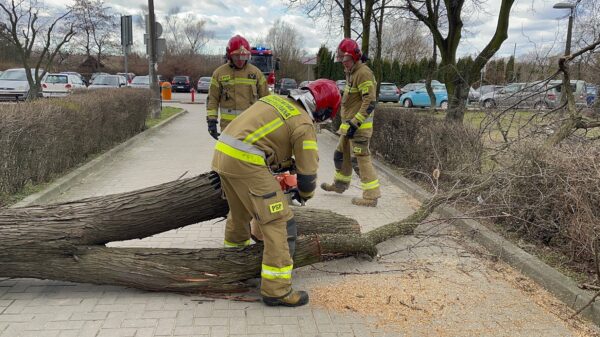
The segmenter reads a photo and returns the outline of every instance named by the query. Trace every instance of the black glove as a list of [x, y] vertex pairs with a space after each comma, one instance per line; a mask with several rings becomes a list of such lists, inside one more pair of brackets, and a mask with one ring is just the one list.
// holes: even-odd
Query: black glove
[[207, 120], [209, 134], [216, 140], [218, 140], [218, 138], [220, 135], [217, 130], [217, 120], [212, 119], [208, 119], [210, 120]]
[[217, 172], [213, 171], [210, 171], [208, 176], [210, 184], [216, 190], [220, 190], [221, 188], [221, 184], [220, 177]]
[[350, 121], [348, 121], [349, 127], [346, 133], [346, 137], [350, 139], [352, 139], [359, 126], [358, 126], [354, 124]]
[[298, 201], [303, 206], [308, 199], [303, 198], [300, 194], [300, 191], [296, 188], [292, 188], [285, 192], [286, 194], [290, 195], [290, 199]]

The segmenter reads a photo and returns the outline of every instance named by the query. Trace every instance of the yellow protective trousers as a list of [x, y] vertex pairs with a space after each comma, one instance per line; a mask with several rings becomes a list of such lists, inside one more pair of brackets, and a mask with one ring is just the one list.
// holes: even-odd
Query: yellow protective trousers
[[343, 135], [341, 135], [336, 149], [334, 153], [334, 163], [336, 170], [334, 178], [334, 184], [347, 189], [351, 181], [352, 171], [353, 167], [356, 172], [359, 176], [361, 181], [361, 187], [364, 199], [378, 199], [381, 195], [379, 181], [375, 170], [372, 163], [369, 147], [370, 138], [356, 136], [350, 139]]
[[261, 274], [261, 295], [271, 297], [283, 297], [291, 291], [293, 262], [292, 257], [295, 249], [296, 231], [296, 224], [286, 198], [281, 190], [280, 185], [266, 167], [257, 167], [255, 173], [242, 178], [220, 175], [223, 191], [227, 200], [230, 210], [227, 217], [224, 243], [226, 247], [243, 247], [250, 244], [250, 220], [254, 218], [264, 236], [264, 245]]

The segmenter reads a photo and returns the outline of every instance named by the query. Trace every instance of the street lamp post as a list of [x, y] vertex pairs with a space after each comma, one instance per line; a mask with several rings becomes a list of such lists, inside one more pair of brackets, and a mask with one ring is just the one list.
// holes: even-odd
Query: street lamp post
[[567, 37], [565, 49], [565, 55], [569, 55], [570, 54], [571, 44], [572, 28], [573, 22], [573, 18], [574, 10], [576, 6], [576, 4], [561, 2], [553, 5], [553, 8], [558, 9], [569, 9], [570, 11], [568, 25]]

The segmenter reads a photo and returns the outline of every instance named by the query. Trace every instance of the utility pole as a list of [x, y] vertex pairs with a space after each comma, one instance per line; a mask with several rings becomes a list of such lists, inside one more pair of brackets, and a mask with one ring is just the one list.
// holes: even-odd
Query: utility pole
[[151, 108], [152, 118], [160, 118], [160, 95], [156, 72], [157, 64], [156, 59], [157, 55], [156, 40], [156, 20], [154, 10], [154, 0], [148, 0], [148, 9], [149, 9], [147, 30], [149, 35], [148, 43], [150, 52], [149, 55], [149, 69], [150, 87], [152, 94], [152, 101]]

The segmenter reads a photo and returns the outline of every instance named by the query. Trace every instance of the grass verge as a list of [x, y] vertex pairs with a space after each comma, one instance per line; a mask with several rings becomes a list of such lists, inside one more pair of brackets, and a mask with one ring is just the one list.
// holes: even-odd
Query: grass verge
[[182, 111], [183, 109], [179, 108], [166, 106], [162, 110], [159, 118], [154, 119], [149, 117], [146, 121], [146, 129], [151, 128], [155, 126], [161, 122]]

